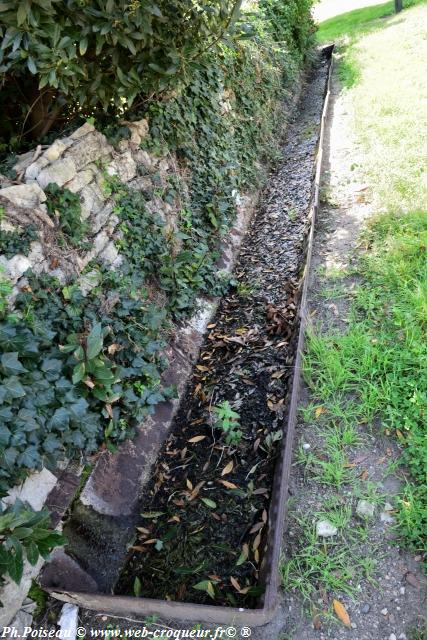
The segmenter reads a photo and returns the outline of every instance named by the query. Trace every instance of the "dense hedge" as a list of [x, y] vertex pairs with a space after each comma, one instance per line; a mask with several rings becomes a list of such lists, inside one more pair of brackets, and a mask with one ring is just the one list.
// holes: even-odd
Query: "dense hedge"
[[261, 0], [254, 14], [240, 15], [241, 0], [210, 0], [200, 3], [195, 0], [158, 0], [154, 2], [139, 2], [135, 0], [2, 0], [0, 4], [0, 71], [1, 83], [0, 106], [3, 117], [0, 127], [0, 143], [19, 145], [24, 135], [37, 138], [47, 133], [52, 126], [62, 125], [80, 113], [87, 116], [100, 109], [112, 115], [121, 114], [135, 102], [141, 103], [182, 82], [186, 83], [198, 67], [206, 51], [211, 49], [214, 60], [219, 42], [231, 37], [252, 35], [249, 24], [263, 37], [267, 34], [289, 53], [289, 62], [300, 60], [307, 48], [313, 29], [310, 13], [311, 0]]
[[141, 2], [137, 0], [13, 0], [0, 3], [0, 35], [2, 39], [0, 54], [0, 71], [3, 75], [4, 84], [3, 91], [16, 95], [16, 88], [24, 98], [23, 114], [14, 114], [22, 118], [28, 113], [30, 126], [37, 136], [47, 132], [65, 106], [100, 107], [111, 112], [131, 106], [137, 96], [156, 93], [176, 82], [176, 78], [185, 74], [189, 65], [229, 28], [240, 6], [240, 0], [207, 0], [202, 3], [191, 0], [159, 0], [155, 2]]

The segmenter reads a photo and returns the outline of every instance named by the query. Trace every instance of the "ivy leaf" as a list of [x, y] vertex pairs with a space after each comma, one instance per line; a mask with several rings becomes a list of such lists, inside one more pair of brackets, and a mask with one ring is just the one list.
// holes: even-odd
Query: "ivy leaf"
[[26, 394], [25, 390], [19, 380], [15, 375], [11, 377], [6, 379], [3, 385], [6, 390], [8, 396], [13, 399], [24, 397]]
[[73, 370], [72, 381], [75, 385], [76, 384], [81, 381], [85, 377], [86, 373], [86, 366], [84, 362], [80, 362], [75, 366]]
[[3, 453], [3, 459], [4, 463], [7, 467], [12, 468], [16, 460], [18, 454], [18, 450], [13, 447], [8, 447]]
[[18, 352], [10, 352], [8, 353], [4, 353], [1, 357], [1, 364], [5, 375], [12, 376], [29, 371], [22, 366], [18, 359]]
[[4, 425], [0, 424], [0, 446], [5, 447], [9, 442], [11, 434], [10, 430]]
[[17, 461], [20, 466], [28, 468], [33, 469], [37, 468], [41, 461], [41, 459], [37, 449], [35, 446], [29, 446], [24, 452], [20, 454]]
[[90, 361], [97, 356], [101, 351], [103, 346], [103, 342], [102, 325], [99, 323], [95, 323], [93, 327], [87, 338], [87, 346], [86, 350], [87, 352], [87, 357]]
[[68, 428], [70, 417], [68, 410], [64, 407], [59, 407], [61, 408], [56, 409], [50, 421], [50, 427], [57, 430], [62, 431]]
[[29, 562], [34, 567], [37, 562], [39, 557], [39, 553], [38, 548], [34, 541], [31, 541], [27, 547], [26, 545], [26, 555]]

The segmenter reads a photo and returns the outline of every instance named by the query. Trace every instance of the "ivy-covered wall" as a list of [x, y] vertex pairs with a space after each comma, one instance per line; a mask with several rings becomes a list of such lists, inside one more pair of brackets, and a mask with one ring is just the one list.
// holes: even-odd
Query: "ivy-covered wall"
[[300, 23], [290, 30], [288, 15], [277, 14], [277, 23], [270, 18], [282, 5], [271, 0], [260, 0], [256, 15], [248, 16], [248, 38], [219, 43], [201, 56], [183, 81], [166, 95], [126, 114], [121, 121], [92, 120], [50, 144], [8, 161], [0, 169], [0, 347], [0, 496], [32, 471], [45, 467], [54, 470], [60, 460], [93, 453], [101, 446], [114, 450], [118, 443], [131, 436], [157, 403], [175, 394], [174, 388], [162, 386], [161, 375], [166, 366], [165, 348], [177, 324], [194, 313], [200, 296], [218, 296], [231, 283], [216, 267], [220, 245], [232, 227], [243, 194], [256, 192], [263, 184], [267, 169], [279, 154], [280, 133], [286, 119], [287, 104], [297, 88], [299, 74], [309, 47], [312, 30], [308, 1], [291, 0], [304, 16], [306, 30], [302, 36]]

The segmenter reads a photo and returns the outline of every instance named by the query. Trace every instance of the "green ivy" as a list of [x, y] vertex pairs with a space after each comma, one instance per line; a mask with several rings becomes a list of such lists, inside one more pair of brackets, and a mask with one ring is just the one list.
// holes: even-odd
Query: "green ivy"
[[18, 229], [11, 231], [0, 230], [0, 254], [2, 254], [9, 259], [18, 254], [28, 255], [31, 247], [31, 242], [37, 240], [38, 236], [36, 228], [34, 225], [28, 225], [27, 227]]
[[60, 233], [59, 238], [59, 242], [62, 246], [67, 242], [75, 247], [84, 248], [88, 247], [82, 242], [89, 229], [89, 225], [81, 219], [81, 204], [80, 197], [66, 188], [61, 188], [51, 182], [45, 189], [47, 200], [46, 204], [49, 215], [55, 223]]
[[15, 582], [19, 584], [23, 574], [25, 556], [31, 565], [35, 566], [40, 557], [47, 558], [52, 549], [65, 543], [65, 538], [58, 532], [51, 530], [49, 513], [47, 509], [40, 511], [35, 511], [30, 507], [17, 499], [14, 504], [0, 511], [0, 585], [7, 575]]

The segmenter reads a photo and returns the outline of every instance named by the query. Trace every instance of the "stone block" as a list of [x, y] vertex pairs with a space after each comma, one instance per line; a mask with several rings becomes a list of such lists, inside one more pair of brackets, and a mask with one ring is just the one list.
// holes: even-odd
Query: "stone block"
[[65, 157], [57, 160], [45, 168], [38, 174], [37, 179], [38, 184], [43, 188], [47, 187], [49, 183], [54, 183], [61, 187], [71, 180], [76, 176], [77, 170], [76, 165], [72, 158]]
[[0, 195], [6, 198], [11, 202], [19, 207], [23, 207], [34, 208], [38, 207], [40, 203], [46, 201], [46, 196], [43, 190], [35, 182], [30, 184], [22, 184], [10, 186], [0, 190]]
[[91, 169], [86, 169], [77, 173], [77, 174], [70, 182], [66, 183], [65, 187], [74, 193], [78, 193], [87, 185], [93, 180], [94, 175]]

